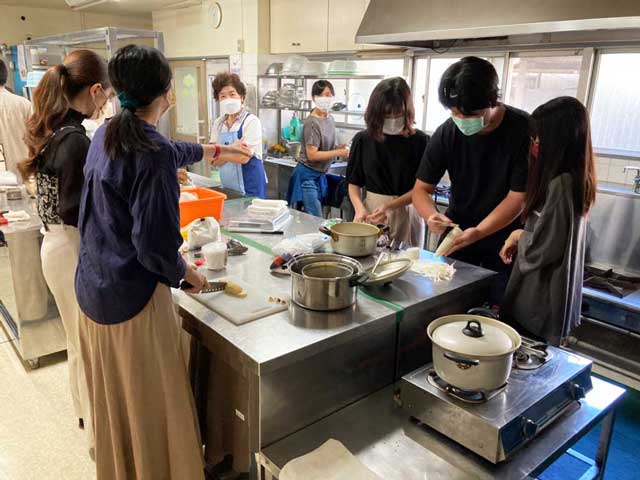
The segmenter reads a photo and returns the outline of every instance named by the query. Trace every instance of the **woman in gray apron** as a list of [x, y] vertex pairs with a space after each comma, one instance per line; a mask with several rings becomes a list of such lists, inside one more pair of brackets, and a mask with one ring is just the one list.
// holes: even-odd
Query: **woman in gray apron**
[[214, 98], [220, 103], [221, 116], [214, 121], [211, 136], [211, 142], [221, 144], [230, 145], [241, 139], [246, 143], [253, 156], [249, 159], [242, 159], [243, 163], [223, 162], [214, 163], [219, 169], [222, 184], [224, 188], [236, 191], [250, 197], [266, 198], [266, 175], [262, 159], [262, 132], [261, 123], [258, 117], [250, 113], [244, 106], [244, 102], [246, 95], [246, 88], [237, 75], [226, 72], [217, 75], [213, 82]]
[[585, 243], [586, 217], [595, 199], [597, 185], [590, 131], [588, 110], [574, 97], [559, 97], [537, 108], [531, 116], [533, 142], [531, 146], [526, 202], [522, 216], [526, 222], [523, 230], [514, 230], [499, 253], [505, 264], [514, 264], [502, 306], [501, 318], [513, 324], [525, 335], [539, 338], [558, 346], [580, 322]]

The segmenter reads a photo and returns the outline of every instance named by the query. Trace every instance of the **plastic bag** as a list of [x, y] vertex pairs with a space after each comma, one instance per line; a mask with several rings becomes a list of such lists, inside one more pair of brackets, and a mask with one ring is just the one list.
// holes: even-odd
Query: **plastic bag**
[[277, 244], [271, 249], [276, 256], [290, 255], [309, 254], [322, 250], [329, 241], [329, 237], [320, 233], [312, 233], [289, 238], [283, 240]]
[[216, 219], [212, 217], [205, 217], [193, 221], [185, 227], [182, 231], [183, 236], [185, 240], [187, 248], [190, 251], [200, 248], [206, 244], [213, 242], [217, 242], [221, 240], [220, 230], [220, 226]]

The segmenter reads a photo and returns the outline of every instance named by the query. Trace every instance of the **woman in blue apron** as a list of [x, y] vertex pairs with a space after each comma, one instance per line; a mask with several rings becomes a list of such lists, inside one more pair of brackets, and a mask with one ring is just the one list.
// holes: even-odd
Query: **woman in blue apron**
[[213, 82], [214, 97], [220, 104], [221, 116], [214, 121], [211, 136], [211, 142], [228, 145], [240, 140], [246, 143], [252, 154], [251, 158], [243, 162], [213, 163], [219, 168], [222, 185], [225, 189], [233, 190], [250, 197], [265, 198], [267, 180], [262, 158], [262, 132], [261, 123], [258, 117], [250, 113], [243, 105], [246, 95], [246, 88], [237, 75], [225, 72], [217, 75]]

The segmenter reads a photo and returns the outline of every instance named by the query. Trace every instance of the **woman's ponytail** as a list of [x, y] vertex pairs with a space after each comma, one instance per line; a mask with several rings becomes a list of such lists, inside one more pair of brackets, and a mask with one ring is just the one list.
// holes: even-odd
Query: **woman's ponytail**
[[118, 93], [121, 108], [121, 112], [112, 118], [107, 125], [104, 140], [104, 148], [107, 155], [110, 159], [122, 158], [136, 152], [153, 151], [159, 149], [149, 137], [144, 128], [144, 122], [135, 113], [151, 104], [155, 99], [167, 93], [171, 85], [172, 73], [168, 62], [161, 52], [153, 48], [134, 45], [129, 45], [119, 49], [109, 63], [109, 75], [113, 86]]
[[64, 84], [67, 71], [64, 64], [59, 64], [47, 70], [33, 93], [33, 112], [27, 122], [25, 141], [28, 147], [28, 159], [19, 163], [18, 167], [23, 179], [29, 178], [36, 171], [36, 160], [42, 150], [47, 143], [56, 126], [64, 119], [69, 109], [69, 102], [64, 93]]
[[158, 148], [149, 138], [143, 127], [143, 121], [138, 118], [133, 110], [125, 108], [111, 119], [106, 128], [104, 144], [104, 148], [108, 157], [112, 159], [117, 158], [121, 158], [130, 153], [141, 151], [154, 151]]
[[69, 54], [65, 59], [63, 63], [50, 68], [46, 72], [33, 93], [33, 112], [27, 122], [25, 139], [28, 149], [28, 158], [18, 164], [19, 171], [25, 180], [35, 173], [37, 166], [37, 159], [55, 131], [61, 124], [65, 118], [70, 108], [70, 102], [85, 88], [95, 84], [100, 84], [105, 88], [110, 85], [105, 60], [93, 51], [87, 50], [76, 50]]

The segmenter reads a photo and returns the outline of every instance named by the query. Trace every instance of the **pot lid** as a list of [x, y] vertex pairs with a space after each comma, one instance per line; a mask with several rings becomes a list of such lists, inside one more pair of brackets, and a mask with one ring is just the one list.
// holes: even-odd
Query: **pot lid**
[[513, 351], [514, 341], [506, 329], [510, 327], [494, 320], [482, 319], [482, 317], [469, 317], [471, 318], [446, 323], [436, 328], [432, 334], [432, 340], [442, 348], [461, 354], [485, 356], [502, 355]]
[[369, 286], [388, 283], [399, 278], [411, 268], [412, 260], [405, 258], [400, 258], [379, 264], [374, 274], [370, 274], [372, 267], [366, 271], [369, 276], [362, 284], [366, 286]]

